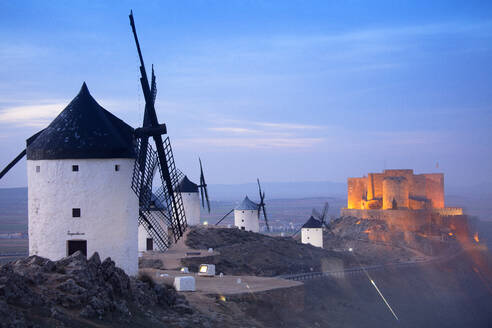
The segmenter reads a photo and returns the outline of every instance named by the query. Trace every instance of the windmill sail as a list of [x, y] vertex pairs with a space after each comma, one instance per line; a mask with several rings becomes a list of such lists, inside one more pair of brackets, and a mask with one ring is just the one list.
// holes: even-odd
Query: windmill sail
[[200, 184], [199, 186], [201, 194], [202, 203], [202, 207], [205, 208], [205, 199], [206, 201], [209, 214], [210, 212], [210, 203], [208, 195], [207, 185], [205, 181], [201, 159], [199, 157], [200, 171]]
[[[132, 182], [132, 187], [139, 198], [140, 204], [140, 217], [139, 222], [143, 223], [148, 232], [158, 244], [161, 250], [168, 249], [171, 239], [161, 226], [162, 222], [171, 229], [173, 238], [175, 242], [182, 236], [187, 226], [183, 204], [180, 194], [175, 192], [175, 187], [179, 181], [179, 175], [175, 167], [173, 154], [169, 138], [162, 140], [162, 135], [167, 133], [165, 124], [159, 124], [154, 105], [156, 93], [156, 78], [152, 67], [151, 83], [149, 84], [132, 13], [129, 14], [130, 21], [140, 61], [140, 68], [141, 76], [140, 80], [145, 101], [145, 109], [143, 127], [136, 130], [135, 136], [139, 138], [137, 154]], [[156, 209], [150, 210], [152, 203], [152, 186], [154, 175], [158, 170], [162, 184], [161, 193], [158, 197], [164, 200], [165, 209]], [[157, 151], [153, 150], [149, 143], [150, 136], [154, 141]]]

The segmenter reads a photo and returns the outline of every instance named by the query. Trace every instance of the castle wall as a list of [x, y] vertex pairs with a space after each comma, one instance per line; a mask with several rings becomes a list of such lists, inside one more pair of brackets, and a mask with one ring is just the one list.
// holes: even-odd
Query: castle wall
[[347, 182], [348, 192], [347, 208], [360, 209], [361, 207], [361, 202], [364, 197], [367, 187], [366, 182], [366, 178], [348, 178], [348, 184]]
[[[469, 235], [468, 221], [466, 215], [452, 214], [454, 215], [446, 215], [447, 211], [431, 209], [414, 210], [408, 209], [386, 210], [372, 210], [350, 209], [341, 209], [341, 216], [350, 216], [362, 219], [373, 219], [385, 221], [390, 229], [394, 229], [395, 228], [399, 230], [415, 232], [420, 230], [424, 227], [433, 224], [448, 228], [456, 233], [457, 237], [464, 238]], [[456, 210], [456, 208], [450, 208], [450, 212]], [[452, 213], [458, 213], [458, 211]]]
[[441, 173], [434, 173], [432, 174], [421, 174], [426, 177], [425, 187], [425, 191], [426, 197], [432, 201], [432, 208], [444, 208], [444, 175]]
[[368, 200], [375, 199], [382, 199], [383, 195], [383, 188], [382, 183], [383, 185], [384, 174], [380, 173], [370, 173], [369, 175], [368, 173], [367, 184], [367, 198]]
[[454, 216], [463, 215], [463, 208], [453, 207], [445, 207], [443, 208], [435, 209], [436, 212], [443, 216]]
[[[83, 240], [87, 242], [87, 256], [97, 251], [102, 259], [109, 257], [129, 275], [137, 275], [138, 268], [137, 231], [139, 206], [137, 197], [131, 188], [131, 181], [135, 159], [111, 159], [27, 160], [28, 186], [28, 212], [29, 254], [41, 256], [54, 260], [67, 256], [69, 240]], [[80, 209], [80, 217], [73, 217], [73, 208]], [[72, 165], [78, 165], [78, 171], [72, 171]], [[115, 165], [119, 165], [119, 170], [115, 171]]]
[[422, 199], [426, 198], [426, 188], [425, 190], [426, 182], [426, 177], [423, 175], [414, 175], [411, 180], [410, 189], [410, 197], [418, 198]]
[[416, 210], [421, 209], [428, 209], [432, 208], [431, 206], [431, 202], [425, 198], [420, 198], [416, 199], [414, 198], [410, 198], [409, 201], [409, 208], [412, 209]]
[[418, 231], [422, 225], [429, 224], [432, 222], [432, 216], [433, 212], [430, 210], [411, 210], [407, 209], [387, 210], [365, 210], [345, 209], [341, 209], [341, 216], [350, 216], [365, 219], [373, 219], [382, 220], [386, 222], [390, 228], [395, 228], [406, 231]]
[[[386, 170], [382, 173], [369, 173], [367, 177], [355, 178], [348, 178], [348, 197], [347, 208], [352, 209], [391, 209], [393, 197], [396, 200], [399, 207], [407, 207], [413, 209], [444, 208], [444, 178], [443, 174], [426, 174], [414, 175], [412, 169], [391, 169]], [[396, 179], [399, 177], [406, 179], [406, 182], [400, 182], [399, 186], [397, 182], [385, 182], [385, 179]]]
[[404, 177], [400, 176], [387, 176], [383, 181], [383, 209], [393, 209], [393, 201], [395, 201], [398, 208], [409, 208], [409, 184], [408, 180]]

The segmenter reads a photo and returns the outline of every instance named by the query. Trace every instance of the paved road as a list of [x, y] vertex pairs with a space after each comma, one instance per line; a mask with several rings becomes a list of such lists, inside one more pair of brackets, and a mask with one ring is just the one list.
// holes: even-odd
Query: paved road
[[390, 263], [383, 264], [379, 265], [361, 266], [353, 268], [349, 268], [342, 270], [319, 272], [309, 272], [276, 276], [278, 278], [296, 281], [301, 281], [313, 279], [328, 278], [342, 278], [347, 275], [362, 274], [366, 271], [373, 271], [386, 269], [392, 267], [402, 267], [411, 266], [434, 263], [443, 262], [450, 260], [458, 256], [464, 252], [464, 249], [446, 256], [417, 259], [411, 261]]

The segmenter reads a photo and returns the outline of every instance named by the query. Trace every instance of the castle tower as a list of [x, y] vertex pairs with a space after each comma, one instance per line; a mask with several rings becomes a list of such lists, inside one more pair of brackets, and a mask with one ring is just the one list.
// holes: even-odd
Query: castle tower
[[27, 140], [28, 210], [29, 254], [57, 260], [79, 250], [88, 256], [97, 251], [102, 258], [109, 257], [128, 274], [135, 275], [138, 269], [137, 249], [138, 199], [130, 187], [135, 158], [133, 128], [104, 109], [95, 101], [84, 83], [79, 93], [61, 113], [40, 134]]
[[383, 181], [383, 209], [409, 208], [409, 184], [407, 178], [400, 176], [386, 176]]
[[186, 219], [188, 225], [196, 225], [200, 224], [200, 203], [198, 185], [189, 180], [185, 175], [179, 184], [177, 189], [180, 192], [184, 207]]
[[310, 244], [314, 246], [323, 248], [323, 234], [322, 223], [318, 220], [311, 216], [306, 223], [302, 226], [301, 231], [301, 242], [304, 244]]
[[259, 205], [253, 202], [246, 196], [244, 200], [234, 209], [234, 225], [243, 230], [255, 232], [259, 232]]

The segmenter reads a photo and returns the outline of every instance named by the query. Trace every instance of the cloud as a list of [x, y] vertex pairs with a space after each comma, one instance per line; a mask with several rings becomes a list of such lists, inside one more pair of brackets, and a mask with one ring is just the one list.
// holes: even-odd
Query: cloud
[[66, 106], [66, 103], [60, 103], [56, 103], [40, 105], [33, 105], [17, 106], [4, 109], [0, 111], [0, 123], [13, 124], [17, 126], [43, 127], [50, 123], [53, 118]]
[[263, 132], [261, 131], [251, 129], [236, 127], [211, 127], [213, 128], [209, 128], [209, 130], [219, 132], [226, 132], [237, 134], [255, 134]]
[[323, 128], [322, 126], [310, 125], [302, 124], [282, 123], [262, 122], [251, 122], [254, 124], [270, 128], [281, 129], [318, 129]]
[[[221, 134], [221, 138], [213, 136], [209, 137], [202, 135], [202, 138], [188, 138], [182, 139], [182, 143], [190, 145], [194, 144], [205, 145], [209, 147], [259, 149], [284, 149], [288, 148], [297, 149], [306, 149], [311, 148], [325, 140], [325, 138], [311, 134], [307, 135], [302, 133], [306, 130], [314, 130], [323, 128], [322, 126], [303, 124], [280, 122], [264, 122], [241, 120], [224, 119], [218, 121], [226, 126], [218, 126], [209, 128], [206, 130]], [[244, 128], [245, 125], [254, 128]]]
[[322, 138], [190, 138], [186, 139], [177, 139], [176, 143], [183, 146], [188, 145], [195, 145], [220, 148], [235, 148], [258, 149], [270, 149], [279, 148], [286, 149], [286, 148], [293, 149], [305, 149], [314, 147], [325, 140]]

